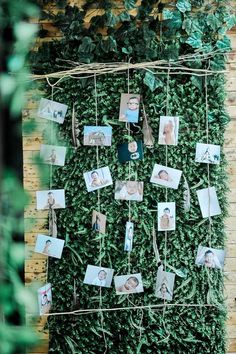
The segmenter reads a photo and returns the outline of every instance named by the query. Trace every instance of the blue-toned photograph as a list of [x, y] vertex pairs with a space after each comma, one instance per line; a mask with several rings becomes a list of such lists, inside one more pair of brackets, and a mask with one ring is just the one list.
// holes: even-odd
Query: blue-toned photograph
[[111, 146], [112, 132], [112, 127], [104, 126], [84, 126], [84, 145], [95, 146]]
[[126, 93], [128, 94], [121, 94], [120, 108], [119, 117], [119, 121], [123, 122], [136, 123], [138, 122], [139, 118], [140, 99], [140, 95], [138, 94], [130, 94]]

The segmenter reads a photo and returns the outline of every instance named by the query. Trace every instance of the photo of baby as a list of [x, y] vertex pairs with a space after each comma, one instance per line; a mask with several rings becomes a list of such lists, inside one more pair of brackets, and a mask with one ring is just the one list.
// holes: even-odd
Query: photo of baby
[[152, 183], [167, 187], [169, 188], [178, 189], [179, 184], [182, 173], [182, 171], [157, 164], [155, 164], [152, 173], [150, 181]]
[[143, 159], [143, 145], [142, 141], [133, 141], [131, 142], [118, 145], [118, 158], [121, 163], [128, 161], [137, 160]]
[[83, 283], [86, 284], [98, 286], [103, 287], [110, 287], [111, 285], [113, 275], [114, 271], [113, 269], [101, 267], [90, 265], [88, 265], [86, 271], [85, 277]]
[[198, 143], [197, 142], [196, 149], [195, 161], [200, 163], [219, 164], [220, 162], [220, 145], [206, 144]]
[[167, 202], [163, 203], [158, 203], [158, 231], [168, 231], [175, 230], [175, 202]]
[[126, 222], [126, 229], [125, 238], [124, 251], [131, 252], [132, 250], [133, 238], [134, 228], [134, 224], [131, 222]]
[[140, 94], [121, 94], [120, 108], [119, 117], [119, 121], [133, 123], [137, 123], [139, 118]]
[[112, 132], [112, 127], [106, 126], [84, 126], [84, 145], [95, 146], [111, 146]]
[[133, 181], [116, 181], [115, 188], [115, 199], [120, 200], [140, 201], [144, 200], [143, 199], [143, 182]]
[[179, 120], [179, 117], [171, 116], [161, 116], [160, 119], [159, 133], [159, 137], [158, 144], [163, 145], [177, 145], [178, 141]]
[[222, 249], [217, 249], [206, 247], [199, 245], [198, 248], [195, 264], [199, 266], [203, 265], [209, 268], [214, 268], [223, 269], [225, 256], [225, 251]]
[[34, 251], [37, 253], [41, 253], [42, 254], [60, 259], [61, 257], [65, 241], [57, 238], [44, 235], [38, 233]]
[[102, 234], [105, 234], [106, 232], [106, 215], [100, 213], [94, 210], [93, 209], [92, 218], [92, 230]]
[[142, 282], [141, 273], [136, 273], [138, 274], [131, 274], [126, 275], [116, 276], [114, 278], [116, 293], [118, 295], [134, 293], [139, 293], [144, 291]]
[[65, 193], [64, 189], [60, 189], [56, 190], [36, 191], [36, 198], [37, 210], [41, 210], [58, 209], [65, 208]]
[[38, 300], [39, 310], [39, 314], [42, 315], [49, 313], [50, 310], [52, 305], [52, 296], [51, 285], [52, 284], [48, 283], [42, 287], [38, 289]]
[[62, 124], [64, 121], [67, 112], [68, 106], [54, 101], [42, 98], [41, 99], [39, 104], [38, 113], [38, 117], [47, 119]]
[[221, 211], [217, 196], [215, 187], [208, 187], [210, 188], [205, 188], [197, 191], [197, 195], [202, 215], [203, 218], [219, 215], [221, 214]]
[[175, 274], [170, 272], [167, 272], [163, 271], [161, 267], [160, 267], [157, 272], [155, 296], [162, 299], [171, 301], [173, 297], [173, 290], [174, 286]]
[[46, 145], [42, 144], [40, 150], [40, 157], [43, 161], [42, 162], [46, 164], [48, 164], [60, 166], [64, 166], [65, 162], [66, 151], [66, 147], [50, 145]]
[[104, 167], [91, 171], [83, 173], [87, 189], [88, 193], [89, 192], [108, 186], [113, 184], [112, 178], [111, 176], [109, 167]]

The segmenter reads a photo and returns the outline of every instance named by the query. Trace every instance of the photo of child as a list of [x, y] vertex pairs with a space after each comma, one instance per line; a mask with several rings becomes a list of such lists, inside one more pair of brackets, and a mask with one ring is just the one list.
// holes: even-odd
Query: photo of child
[[163, 271], [161, 267], [160, 267], [157, 272], [155, 296], [162, 299], [171, 301], [173, 297], [173, 290], [174, 286], [175, 274], [170, 272], [167, 272]]
[[152, 173], [150, 181], [152, 183], [167, 187], [168, 188], [178, 189], [179, 184], [182, 173], [182, 171], [164, 166], [155, 163]]
[[126, 227], [125, 240], [124, 251], [131, 252], [132, 250], [133, 238], [134, 228], [134, 224], [131, 222], [126, 222]]
[[206, 247], [199, 245], [198, 248], [195, 264], [199, 266], [203, 265], [208, 268], [214, 268], [223, 269], [225, 256], [225, 251], [221, 249], [217, 249]]
[[37, 253], [41, 253], [42, 254], [60, 259], [61, 257], [65, 241], [57, 238], [44, 235], [38, 233], [34, 251]]
[[175, 230], [175, 202], [168, 202], [164, 203], [158, 203], [158, 231], [168, 231]]
[[142, 141], [133, 141], [131, 142], [118, 145], [118, 158], [121, 163], [128, 161], [137, 160], [143, 159], [143, 145]]
[[143, 288], [142, 280], [140, 272], [136, 274], [131, 274], [126, 275], [116, 276], [114, 278], [116, 293], [118, 295], [134, 293], [139, 293], [144, 291]]
[[40, 157], [43, 161], [43, 163], [48, 164], [50, 164], [60, 166], [64, 166], [65, 162], [66, 151], [66, 147], [59, 146], [47, 145], [42, 144], [40, 150]]
[[220, 145], [206, 144], [198, 143], [197, 142], [196, 149], [195, 161], [200, 163], [219, 164], [220, 162]]
[[88, 265], [86, 270], [85, 277], [83, 283], [86, 284], [98, 286], [103, 287], [110, 287], [111, 285], [113, 275], [114, 271], [113, 269], [101, 267], [90, 265]]
[[197, 191], [197, 195], [202, 215], [203, 218], [219, 215], [221, 214], [221, 211], [217, 196], [215, 187], [208, 187], [210, 188], [205, 188]]
[[121, 94], [120, 108], [119, 117], [119, 121], [133, 123], [137, 123], [139, 118], [140, 95], [138, 94]]
[[112, 127], [104, 126], [84, 126], [84, 145], [95, 146], [111, 146], [112, 131]]
[[120, 200], [140, 201], [144, 200], [143, 199], [143, 182], [133, 181], [116, 181], [115, 190], [115, 199]]
[[159, 133], [159, 137], [158, 144], [163, 145], [177, 145], [178, 141], [179, 120], [179, 117], [171, 116], [161, 116], [160, 119]]
[[50, 191], [46, 190], [47, 191], [37, 191], [36, 194], [36, 198], [37, 210], [43, 210], [56, 209], [65, 208], [65, 193], [64, 189], [57, 189], [59, 190], [54, 190]]
[[108, 186], [113, 184], [112, 179], [110, 172], [109, 167], [104, 167], [91, 171], [83, 173], [87, 189], [88, 193], [89, 192]]
[[98, 233], [105, 234], [106, 232], [106, 215], [100, 213], [94, 210], [93, 209], [92, 218], [92, 229], [93, 231], [97, 231]]
[[50, 310], [52, 305], [52, 299], [51, 284], [49, 283], [39, 289], [38, 290], [38, 300], [39, 310], [39, 314], [42, 315], [49, 313]]
[[68, 106], [54, 101], [42, 98], [41, 99], [39, 104], [38, 113], [38, 117], [47, 119], [62, 124], [64, 121], [67, 112]]

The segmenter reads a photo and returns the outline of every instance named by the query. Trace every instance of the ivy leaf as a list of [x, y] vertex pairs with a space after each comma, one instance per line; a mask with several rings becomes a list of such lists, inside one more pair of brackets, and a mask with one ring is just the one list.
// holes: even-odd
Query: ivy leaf
[[129, 13], [124, 11], [125, 12], [122, 12], [119, 16], [120, 21], [122, 22], [129, 21], [130, 20], [130, 16]]
[[114, 27], [117, 23], [119, 19], [117, 16], [116, 17], [110, 9], [106, 14], [106, 23], [107, 27]]
[[130, 10], [136, 7], [136, 0], [125, 0], [124, 3], [124, 5], [125, 9]]
[[229, 38], [226, 36], [224, 36], [224, 37], [216, 42], [216, 47], [223, 50], [230, 51], [231, 49], [231, 44]]
[[218, 17], [212, 13], [211, 13], [207, 15], [206, 21], [207, 25], [213, 29], [215, 31], [217, 31], [218, 28], [222, 26], [222, 24]]
[[163, 17], [163, 21], [164, 20], [172, 19], [173, 17], [173, 12], [167, 9], [164, 9], [162, 13]]
[[85, 36], [82, 41], [81, 45], [79, 47], [79, 52], [82, 53], [90, 53], [94, 50], [95, 46], [95, 45], [90, 37]]
[[122, 47], [122, 51], [124, 54], [128, 54], [128, 55], [132, 53], [133, 51], [132, 47], [130, 45], [128, 48], [124, 47]]
[[180, 12], [184, 13], [188, 11], [191, 11], [191, 4], [189, 0], [178, 0], [176, 6]]
[[115, 39], [113, 38], [115, 37], [110, 36], [104, 40], [101, 41], [101, 47], [104, 52], [107, 53], [112, 51], [115, 52], [117, 51], [117, 43]]
[[156, 88], [161, 87], [163, 86], [163, 82], [159, 79], [151, 72], [146, 72], [143, 82], [149, 87], [152, 92], [156, 89]]
[[199, 32], [195, 32], [187, 39], [186, 43], [193, 47], [194, 48], [198, 48], [202, 47], [202, 42], [201, 37], [202, 39], [202, 34]]
[[224, 21], [226, 22], [226, 27], [228, 30], [235, 26], [236, 24], [236, 16], [234, 15], [232, 15], [228, 13], [226, 13], [224, 17]]
[[191, 81], [195, 87], [197, 87], [201, 92], [203, 85], [203, 81], [201, 77], [198, 77], [194, 75], [195, 76], [191, 76]]

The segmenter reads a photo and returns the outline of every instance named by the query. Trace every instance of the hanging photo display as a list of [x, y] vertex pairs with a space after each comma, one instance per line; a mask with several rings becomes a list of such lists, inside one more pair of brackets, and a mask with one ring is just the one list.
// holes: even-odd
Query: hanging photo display
[[173, 291], [175, 278], [175, 274], [170, 272], [163, 271], [162, 267], [159, 267], [157, 274], [156, 283], [155, 296], [162, 299], [171, 301], [173, 297]]
[[66, 151], [66, 147], [61, 146], [47, 145], [42, 144], [40, 150], [40, 158], [41, 158], [43, 163], [48, 164], [50, 164], [60, 166], [64, 166], [65, 162]]
[[142, 201], [143, 199], [143, 182], [133, 181], [116, 181], [115, 188], [115, 199], [122, 200], [138, 201]]
[[221, 249], [217, 249], [206, 247], [199, 245], [197, 253], [196, 260], [195, 264], [199, 266], [203, 265], [209, 268], [214, 268], [223, 269], [225, 256], [225, 251]]
[[61, 257], [65, 241], [57, 238], [44, 235], [38, 233], [34, 251], [37, 253], [41, 253], [42, 254], [60, 259]]
[[103, 214], [94, 210], [93, 209], [92, 218], [92, 230], [95, 231], [100, 232], [98, 233], [105, 234], [106, 232], [106, 215]]
[[130, 274], [126, 275], [116, 276], [114, 278], [116, 293], [118, 295], [134, 293], [139, 293], [144, 291], [143, 287], [142, 278], [140, 273], [136, 273], [138, 274]]
[[161, 116], [160, 119], [159, 133], [159, 137], [158, 144], [163, 145], [177, 145], [178, 143], [179, 120], [179, 117], [171, 116]]
[[142, 141], [132, 141], [132, 142], [120, 144], [118, 146], [118, 158], [121, 163], [128, 161], [139, 160], [143, 159], [143, 145]]
[[52, 304], [52, 290], [51, 283], [47, 283], [42, 287], [38, 289], [38, 297], [39, 315], [41, 315], [48, 314], [51, 308]]
[[179, 184], [182, 173], [182, 171], [164, 166], [155, 163], [150, 181], [152, 183], [167, 187], [169, 188], [178, 189]]
[[206, 144], [198, 143], [197, 142], [196, 149], [195, 161], [200, 163], [219, 164], [220, 162], [220, 145]]
[[128, 252], [131, 252], [132, 250], [133, 241], [134, 227], [134, 223], [130, 222], [126, 222], [126, 228], [125, 237], [125, 241], [124, 250]]
[[158, 231], [168, 231], [175, 230], [175, 217], [176, 219], [175, 212], [175, 202], [165, 202], [163, 203], [158, 203]]
[[139, 94], [130, 94], [126, 93], [128, 94], [121, 94], [120, 108], [119, 117], [119, 121], [131, 123], [137, 123], [139, 119], [140, 96]]
[[113, 184], [112, 178], [111, 176], [109, 167], [105, 167], [101, 168], [98, 168], [98, 169], [83, 173], [88, 193], [95, 190], [100, 189]]
[[215, 187], [208, 187], [210, 188], [205, 188], [197, 191], [197, 195], [202, 215], [203, 218], [219, 215], [221, 214], [221, 210], [219, 204], [216, 192]]
[[50, 120], [62, 124], [64, 121], [67, 112], [68, 106], [54, 101], [43, 98], [41, 98], [38, 110], [38, 117]]
[[83, 283], [86, 284], [98, 286], [103, 287], [110, 287], [111, 285], [113, 275], [114, 271], [113, 269], [101, 267], [90, 265], [88, 265], [86, 270], [85, 277]]
[[38, 191], [36, 193], [36, 198], [37, 210], [59, 209], [65, 208], [65, 193], [64, 189], [56, 189], [58, 190], [54, 190]]
[[112, 127], [104, 126], [84, 126], [84, 145], [93, 146], [111, 146], [112, 132]]

